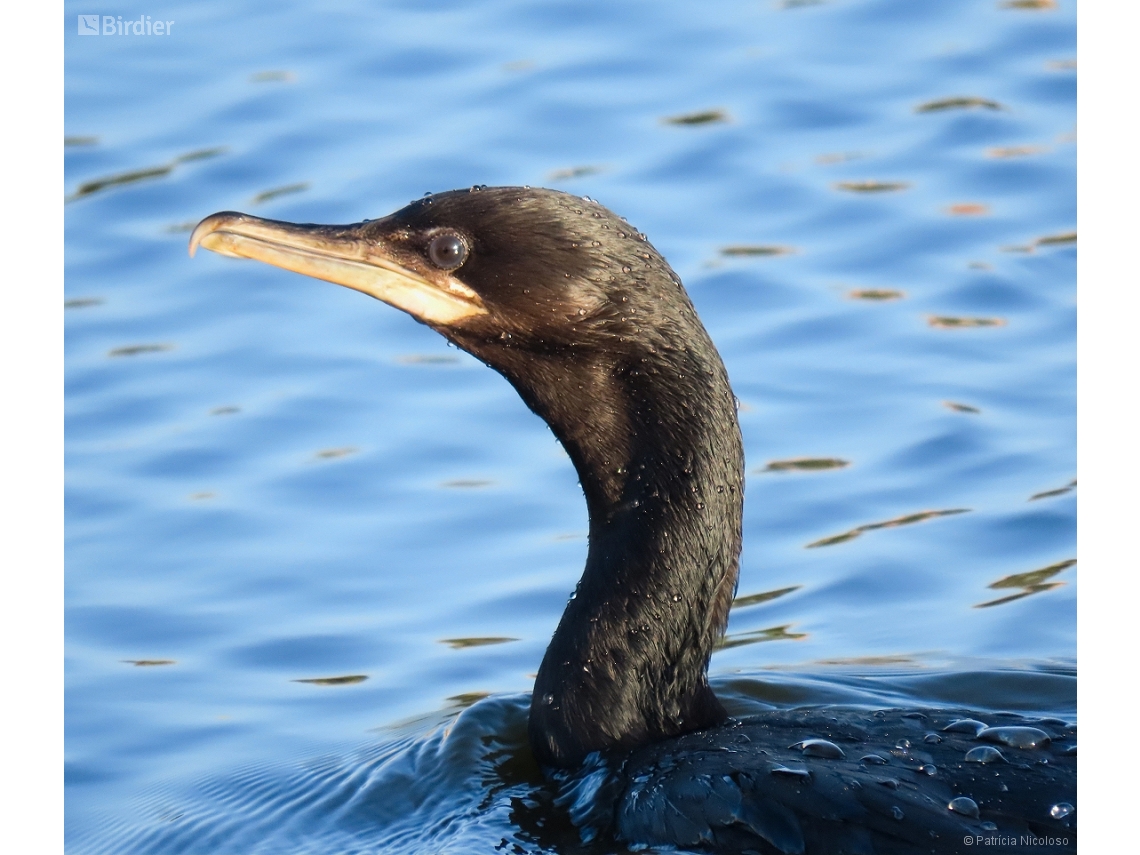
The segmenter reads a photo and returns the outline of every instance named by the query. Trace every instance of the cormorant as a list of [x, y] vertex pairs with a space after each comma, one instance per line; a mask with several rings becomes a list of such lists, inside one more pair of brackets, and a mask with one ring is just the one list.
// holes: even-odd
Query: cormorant
[[265, 262], [364, 292], [412, 315], [504, 376], [565, 447], [577, 471], [590, 514], [587, 563], [538, 670], [530, 707], [529, 736], [535, 756], [562, 784], [572, 813], [586, 837], [605, 833], [632, 844], [740, 853], [960, 853], [976, 844], [994, 852], [1075, 851], [1076, 728], [1063, 721], [940, 709], [874, 711], [825, 708], [782, 711], [731, 721], [706, 681], [710, 654], [724, 631], [736, 586], [741, 541], [744, 459], [735, 401], [726, 369], [677, 275], [641, 233], [595, 201], [545, 189], [479, 187], [427, 196], [386, 217], [343, 226], [297, 225], [226, 211], [205, 218], [194, 231], [189, 246]]

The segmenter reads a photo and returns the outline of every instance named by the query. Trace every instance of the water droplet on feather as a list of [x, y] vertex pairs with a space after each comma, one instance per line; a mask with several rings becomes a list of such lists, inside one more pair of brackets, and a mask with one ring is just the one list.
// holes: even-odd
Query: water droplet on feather
[[1050, 809], [1050, 816], [1055, 819], [1063, 819], [1069, 816], [1075, 812], [1075, 807], [1071, 804], [1066, 802], [1062, 802], [1053, 805]]
[[969, 797], [961, 796], [951, 800], [948, 805], [948, 809], [953, 812], [972, 818], [976, 819], [980, 816], [979, 807], [975, 801]]

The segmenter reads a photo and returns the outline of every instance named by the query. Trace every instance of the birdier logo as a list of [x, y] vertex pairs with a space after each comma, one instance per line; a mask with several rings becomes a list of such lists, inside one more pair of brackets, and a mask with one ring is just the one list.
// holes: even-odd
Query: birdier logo
[[136, 20], [123, 20], [122, 16], [78, 15], [78, 35], [130, 36], [170, 36], [174, 21], [153, 20], [147, 15], [142, 15]]

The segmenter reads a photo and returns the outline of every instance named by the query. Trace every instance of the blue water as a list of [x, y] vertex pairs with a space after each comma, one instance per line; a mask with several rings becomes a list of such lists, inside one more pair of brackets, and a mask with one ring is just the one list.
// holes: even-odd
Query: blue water
[[[586, 513], [570, 463], [550, 434], [501, 378], [404, 315], [358, 294], [257, 264], [185, 251], [189, 228], [204, 215], [228, 208], [299, 222], [352, 222], [385, 214], [426, 192], [487, 183], [549, 186], [596, 198], [642, 230], [679, 272], [726, 363], [739, 399], [748, 463], [741, 597], [794, 589], [733, 610], [727, 646], [712, 657], [712, 680], [735, 713], [795, 703], [946, 704], [1075, 715], [1075, 3], [1020, 10], [990, 0], [670, 3], [526, 2], [169, 3], [162, 10], [106, 2], [100, 14], [175, 21], [170, 36], [78, 36], [79, 3], [66, 3], [67, 535], [67, 847], [73, 853], [488, 852], [505, 840], [529, 852], [574, 851], [577, 837], [550, 803], [525, 748], [526, 692], [585, 556]], [[839, 458], [842, 468], [787, 468], [800, 458]], [[905, 520], [924, 511], [969, 511]]]

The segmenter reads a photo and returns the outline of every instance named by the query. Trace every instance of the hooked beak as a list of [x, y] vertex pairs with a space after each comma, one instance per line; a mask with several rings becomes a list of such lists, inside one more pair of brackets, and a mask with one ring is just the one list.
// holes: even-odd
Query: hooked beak
[[360, 291], [404, 311], [425, 323], [447, 326], [474, 316], [488, 313], [477, 293], [453, 276], [442, 271], [430, 277], [395, 261], [390, 249], [380, 242], [363, 240], [354, 226], [302, 225], [264, 219], [236, 212], [220, 212], [203, 219], [192, 232], [188, 252], [192, 258], [199, 246], [226, 256], [253, 259]]

